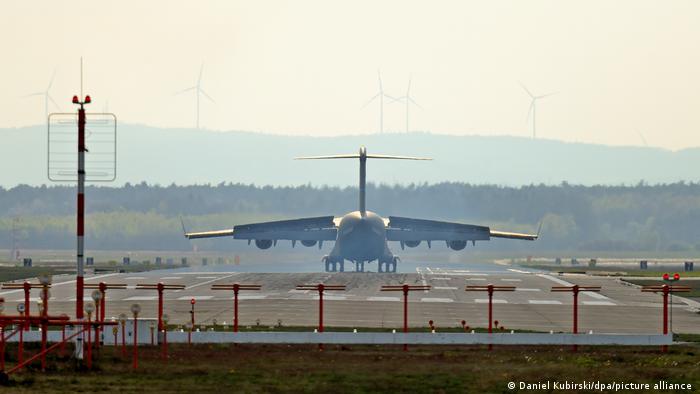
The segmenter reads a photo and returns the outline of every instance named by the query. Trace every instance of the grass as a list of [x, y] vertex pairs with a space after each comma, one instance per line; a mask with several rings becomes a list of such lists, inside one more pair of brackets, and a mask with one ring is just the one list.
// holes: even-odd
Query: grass
[[[560, 273], [584, 273], [592, 275], [632, 276], [655, 277], [660, 278], [665, 273], [673, 273], [677, 271], [665, 271], [643, 270], [636, 268], [631, 268], [630, 265], [624, 266], [589, 266], [585, 264], [574, 266], [555, 265], [539, 263], [519, 263], [518, 265], [522, 267], [542, 270]], [[679, 272], [682, 277], [700, 277], [700, 271], [691, 271], [689, 272]]]
[[[700, 297], [700, 281], [695, 280], [691, 281], [684, 281], [680, 280], [679, 282], [675, 282], [671, 284], [681, 285], [690, 287], [691, 291], [684, 293], [675, 293], [682, 297]], [[668, 283], [661, 280], [645, 279], [623, 279], [627, 282], [635, 284], [640, 286], [663, 285]]]
[[[400, 346], [327, 346], [321, 353], [312, 345], [171, 345], [167, 364], [160, 359], [159, 349], [148, 347], [139, 348], [139, 369], [132, 372], [130, 353], [123, 359], [118, 349], [103, 348], [92, 371], [83, 371], [67, 357], [51, 356], [47, 373], [38, 372], [36, 364], [30, 370], [13, 375], [6, 390], [14, 393], [37, 392], [47, 393], [80, 392], [198, 392], [293, 393], [302, 392], [367, 393], [371, 392], [486, 393], [514, 392], [507, 389], [507, 382], [584, 381], [654, 383], [660, 380], [676, 383], [690, 383], [695, 388], [700, 387], [700, 348], [695, 345], [672, 346], [667, 353], [661, 353], [657, 347], [580, 347], [578, 352], [558, 347], [500, 346], [489, 352], [484, 346], [413, 346], [405, 353]], [[14, 355], [16, 351], [12, 347], [7, 354]]]

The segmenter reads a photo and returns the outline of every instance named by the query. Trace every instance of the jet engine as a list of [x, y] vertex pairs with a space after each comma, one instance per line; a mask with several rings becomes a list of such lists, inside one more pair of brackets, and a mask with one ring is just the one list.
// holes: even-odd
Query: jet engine
[[419, 246], [421, 242], [420, 240], [412, 240], [408, 241], [405, 241], [405, 245], [411, 248], [413, 248]]
[[316, 245], [317, 241], [313, 240], [302, 240], [301, 242], [303, 246], [310, 247]]
[[461, 250], [465, 248], [468, 241], [464, 240], [452, 240], [454, 241], [449, 241], [448, 244], [449, 248], [453, 250]]
[[272, 240], [266, 240], [256, 239], [255, 241], [255, 245], [260, 249], [268, 249], [272, 246], [273, 242]]

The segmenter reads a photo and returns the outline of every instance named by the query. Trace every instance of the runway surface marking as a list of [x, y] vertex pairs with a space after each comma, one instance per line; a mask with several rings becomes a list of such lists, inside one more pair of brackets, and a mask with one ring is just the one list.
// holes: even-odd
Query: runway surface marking
[[448, 287], [450, 286], [442, 287], [437, 286], [433, 288], [436, 290], [456, 290], [459, 288], [455, 287]]
[[[347, 298], [347, 296], [342, 296], [330, 295], [324, 294], [324, 300], [346, 300]], [[315, 300], [319, 300], [319, 296], [314, 296], [313, 299]]]
[[[504, 304], [508, 303], [508, 301], [504, 299], [493, 299], [492, 301], [495, 305], [496, 303], [500, 304]], [[487, 303], [490, 301], [487, 299], [475, 299], [474, 302], [477, 303]]]
[[182, 279], [182, 277], [174, 276], [167, 276], [165, 277], [161, 277], [160, 280], [175, 280]]
[[[267, 295], [239, 295], [238, 299], [241, 300], [249, 300], [266, 299], [267, 297]], [[236, 297], [234, 297], [228, 298], [232, 300]]]
[[159, 297], [155, 296], [131, 296], [133, 297], [124, 298], [123, 301], [146, 301], [155, 300]]
[[[581, 294], [594, 298], [601, 300], [608, 300], [609, 304], [601, 304], [604, 305], [615, 305], [610, 298], [598, 293], [592, 292], [581, 292]], [[573, 286], [573, 284], [564, 280], [559, 279], [545, 274], [538, 274], [537, 276], [547, 279], [564, 286]]]
[[[113, 273], [109, 274], [106, 274], [92, 277], [88, 278], [85, 278], [85, 281], [99, 279], [112, 276], [119, 275], [118, 273]], [[70, 281], [66, 281], [52, 284], [51, 287], [54, 288], [63, 285], [76, 283], [76, 280], [68, 280]], [[0, 292], [0, 295], [12, 294], [15, 293], [22, 292], [25, 290], [21, 289], [17, 289], [19, 290], [13, 290], [4, 292]]]
[[420, 301], [423, 302], [432, 302], [432, 303], [436, 302], [445, 303], [449, 303], [454, 302], [454, 300], [450, 298], [431, 298], [427, 297], [425, 298], [421, 298]]
[[[423, 287], [424, 286], [428, 286], [427, 282], [425, 279], [425, 277], [420, 268], [421, 267], [416, 267], [416, 270], [419, 275], [420, 275]], [[427, 293], [428, 291], [429, 290], [424, 290], [424, 293]]]
[[439, 277], [435, 278], [431, 278], [432, 280], [441, 281], [448, 281], [452, 279], [453, 278], [442, 277]]
[[518, 288], [516, 287], [515, 291], [524, 291], [533, 292], [537, 292], [541, 291], [541, 289], [535, 288]]
[[583, 304], [585, 305], [589, 305], [608, 306], [615, 306], [616, 304], [612, 302], [608, 301], [583, 301]]
[[289, 290], [288, 293], [295, 294], [308, 294], [309, 290], [303, 290], [291, 289], [293, 290]]
[[146, 277], [138, 276], [134, 277], [125, 277], [124, 280], [142, 280], [146, 279]]
[[517, 269], [508, 269], [508, 271], [519, 273], [526, 274], [532, 273], [530, 271], [526, 271]]
[[530, 305], [531, 304], [540, 305], [560, 305], [563, 303], [562, 302], [554, 300], [529, 300]]
[[196, 284], [189, 286], [186, 287], [185, 290], [193, 289], [194, 288], [211, 283], [216, 281], [225, 279], [233, 276], [237, 274], [238, 273], [233, 273], [228, 275], [219, 277], [214, 277], [214, 279], [211, 279], [207, 281]]
[[400, 301], [400, 298], [398, 297], [375, 296], [370, 296], [372, 297], [367, 297], [367, 301], [388, 301], [386, 302]]
[[468, 278], [465, 280], [470, 281], [486, 281], [486, 279], [484, 278]]
[[214, 279], [219, 277], [216, 276], [200, 276], [196, 277], [196, 279]]
[[213, 296], [201, 296], [195, 295], [193, 296], [183, 296], [176, 299], [179, 300], [187, 300], [191, 299], [200, 300], [208, 300], [213, 298]]
[[502, 278], [501, 281], [510, 282], [520, 282], [523, 280], [519, 279], [516, 279]]

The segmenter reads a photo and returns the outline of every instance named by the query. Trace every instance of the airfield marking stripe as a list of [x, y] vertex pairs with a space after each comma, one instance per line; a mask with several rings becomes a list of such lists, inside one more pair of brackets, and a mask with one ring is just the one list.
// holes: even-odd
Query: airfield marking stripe
[[[92, 277], [83, 279], [85, 280], [85, 281], [98, 279], [106, 277], [114, 276], [115, 275], [120, 275], [117, 273], [112, 273], [110, 274], [106, 274]], [[70, 281], [61, 282], [52, 284], [52, 288], [63, 285], [68, 284], [76, 283], [76, 280], [68, 280]], [[0, 295], [12, 294], [15, 293], [22, 292], [25, 290], [21, 289], [17, 289], [19, 290], [13, 290], [4, 292], [0, 292]]]
[[541, 291], [541, 289], [535, 288], [516, 288], [515, 291], [522, 291], [537, 292]]
[[[504, 299], [493, 299], [492, 301], [495, 305], [496, 303], [500, 304], [504, 304], [508, 303], [508, 301]], [[489, 299], [475, 299], [474, 302], [477, 303], [488, 303], [489, 301]]]
[[[240, 300], [245, 300], [262, 299], [266, 299], [267, 297], [267, 295], [239, 295], [238, 298]], [[227, 300], [232, 300], [236, 297], [232, 297], [228, 298], [223, 298]]]
[[196, 279], [211, 279], [218, 278], [218, 276], [200, 276], [196, 277]]
[[[564, 286], [573, 286], [573, 284], [569, 282], [544, 274], [540, 274], [536, 276], [538, 276], [551, 280]], [[580, 294], [584, 295], [601, 300], [610, 300], [610, 298], [598, 293], [582, 291]], [[612, 303], [610, 304], [614, 305], [616, 304]]]
[[[346, 300], [347, 298], [347, 296], [342, 296], [330, 295], [324, 294], [324, 300]], [[314, 295], [313, 300], [319, 300], [319, 296], [315, 296]]]
[[167, 276], [165, 277], [161, 277], [160, 280], [173, 280], [182, 279], [182, 277], [174, 276]]
[[438, 298], [426, 297], [420, 299], [420, 302], [433, 303], [450, 303], [454, 302], [454, 300], [450, 298]]
[[618, 305], [614, 303], [609, 301], [583, 301], [583, 305], [598, 306], [615, 306]]
[[395, 302], [393, 301], [399, 302], [401, 298], [397, 297], [375, 296], [371, 296], [366, 298], [367, 301], [380, 301]]
[[502, 278], [501, 281], [510, 282], [522, 282], [522, 280], [520, 279], [504, 278]]
[[485, 281], [488, 279], [482, 278], [468, 278], [465, 280], [470, 281], [468, 280], [475, 281]]
[[562, 303], [561, 301], [551, 300], [529, 300], [530, 305], [531, 304], [538, 305], [561, 305]]
[[448, 281], [452, 279], [452, 278], [443, 277], [440, 277], [436, 278], [431, 278], [431, 280], [446, 281]]
[[439, 290], [456, 290], [459, 288], [455, 287], [446, 286], [444, 287], [439, 287], [437, 286], [432, 289]]
[[155, 296], [133, 296], [129, 297], [122, 299], [124, 301], [148, 301], [155, 300], [159, 297]]
[[225, 279], [233, 276], [237, 274], [238, 273], [234, 273], [229, 275], [220, 277], [196, 284], [191, 286], [188, 286], [184, 289], [187, 290], [194, 288], [211, 283], [216, 281]]
[[134, 277], [125, 277], [124, 280], [143, 280], [147, 278], [145, 277], [138, 276]]
[[215, 296], [202, 296], [195, 295], [191, 296], [182, 296], [176, 299], [179, 300], [188, 300], [192, 299], [199, 300], [209, 300], [213, 298]]

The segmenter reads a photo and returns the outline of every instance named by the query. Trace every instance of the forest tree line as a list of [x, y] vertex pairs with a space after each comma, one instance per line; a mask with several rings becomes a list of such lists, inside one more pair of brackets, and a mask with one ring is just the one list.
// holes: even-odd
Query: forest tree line
[[[543, 222], [542, 239], [527, 248], [538, 250], [652, 251], [700, 251], [700, 183], [681, 183], [674, 184], [621, 186], [534, 185], [519, 187], [449, 183], [410, 185], [368, 185], [367, 204], [369, 209], [383, 216], [395, 215], [488, 225], [496, 229], [536, 232], [538, 223]], [[182, 237], [180, 216], [191, 230], [219, 229], [250, 222], [320, 215], [342, 215], [358, 208], [358, 193], [355, 187], [280, 187], [231, 184], [181, 186], [161, 186], [142, 183], [120, 187], [88, 187], [86, 191], [86, 227], [88, 248], [97, 249], [130, 250], [187, 250], [193, 246]], [[10, 249], [15, 242], [22, 249], [69, 249], [74, 247], [76, 190], [69, 186], [35, 187], [21, 185], [10, 189], [0, 189], [0, 249]], [[227, 240], [198, 240], [199, 249], [234, 250], [246, 243]], [[520, 248], [522, 242], [495, 242], [497, 248]]]

